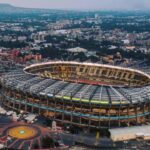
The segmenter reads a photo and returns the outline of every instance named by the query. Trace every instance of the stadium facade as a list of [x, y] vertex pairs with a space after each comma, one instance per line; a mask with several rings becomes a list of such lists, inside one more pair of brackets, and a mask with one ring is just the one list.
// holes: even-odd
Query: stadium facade
[[35, 113], [48, 117], [55, 120], [60, 123], [74, 124], [78, 126], [93, 127], [98, 128], [105, 127], [128, 126], [146, 123], [149, 119], [150, 115], [150, 75], [139, 70], [114, 66], [99, 64], [71, 62], [65, 62], [59, 61], [57, 62], [49, 62], [31, 65], [21, 70], [10, 73], [4, 76], [1, 81], [2, 87], [2, 96], [3, 104], [6, 106], [16, 110]]

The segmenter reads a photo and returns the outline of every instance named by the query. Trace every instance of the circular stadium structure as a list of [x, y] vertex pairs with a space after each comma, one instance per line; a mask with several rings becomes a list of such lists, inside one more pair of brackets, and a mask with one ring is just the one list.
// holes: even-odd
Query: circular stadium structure
[[119, 126], [127, 126], [141, 124], [148, 122], [150, 115], [150, 74], [134, 69], [100, 64], [56, 61], [58, 62], [49, 62], [31, 65], [21, 70], [6, 74], [1, 80], [3, 97], [3, 103], [4, 105], [16, 110], [21, 110], [28, 112], [37, 113], [55, 120], [59, 123], [65, 123], [80, 126], [101, 128], [102, 127], [107, 127], [109, 128]]

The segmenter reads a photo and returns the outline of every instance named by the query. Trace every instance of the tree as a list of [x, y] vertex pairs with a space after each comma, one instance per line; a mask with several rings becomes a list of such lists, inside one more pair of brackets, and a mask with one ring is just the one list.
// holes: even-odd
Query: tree
[[47, 136], [48, 137], [44, 137], [42, 140], [42, 148], [53, 148], [55, 145], [55, 143], [53, 139]]
[[33, 148], [35, 149], [39, 149], [39, 147], [38, 143], [34, 143]]

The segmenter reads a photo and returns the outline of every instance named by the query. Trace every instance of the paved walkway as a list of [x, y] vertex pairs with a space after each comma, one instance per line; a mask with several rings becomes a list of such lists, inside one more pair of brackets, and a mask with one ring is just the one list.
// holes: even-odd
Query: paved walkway
[[[29, 148], [29, 147], [31, 148], [33, 147], [34, 143], [38, 143], [38, 144], [42, 149], [41, 144], [42, 146], [41, 142], [41, 139], [46, 136], [52, 137], [51, 136], [52, 130], [48, 129], [36, 124], [37, 125], [33, 124], [29, 124], [20, 122], [13, 122], [13, 123], [5, 125], [5, 126], [2, 125], [0, 129], [0, 139], [5, 139], [5, 143], [7, 143], [7, 147], [10, 148], [12, 148], [17, 149], [17, 148], [25, 150]], [[13, 128], [20, 129], [20, 127], [24, 127], [24, 126], [33, 128], [38, 132], [33, 136], [25, 139], [12, 137], [9, 136], [9, 131], [13, 129]], [[10, 138], [8, 141], [8, 137], [11, 137]]]

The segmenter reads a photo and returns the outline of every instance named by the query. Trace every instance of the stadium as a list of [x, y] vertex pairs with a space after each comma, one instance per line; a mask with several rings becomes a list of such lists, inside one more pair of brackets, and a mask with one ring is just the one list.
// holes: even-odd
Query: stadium
[[3, 105], [16, 110], [27, 112], [36, 113], [52, 119], [61, 124], [71, 124], [83, 127], [106, 128], [111, 128], [119, 126], [131, 126], [139, 124], [144, 124], [148, 122], [150, 115], [150, 76], [148, 73], [138, 70], [124, 67], [107, 65], [101, 64], [60, 61], [51, 61], [42, 63], [30, 65], [21, 70], [11, 72], [2, 77], [1, 81], [2, 87], [2, 95]]

